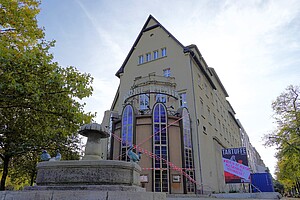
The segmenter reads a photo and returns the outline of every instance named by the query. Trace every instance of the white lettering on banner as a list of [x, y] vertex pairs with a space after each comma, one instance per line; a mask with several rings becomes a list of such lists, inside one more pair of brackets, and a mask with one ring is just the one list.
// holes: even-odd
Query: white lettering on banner
[[250, 179], [250, 169], [249, 167], [234, 161], [224, 158], [222, 158], [223, 162], [224, 170], [225, 171], [232, 174], [242, 178], [249, 182]]
[[242, 155], [246, 155], [247, 152], [245, 147], [240, 147], [242, 148], [236, 148], [226, 149], [222, 149], [222, 154], [225, 155], [238, 154]]

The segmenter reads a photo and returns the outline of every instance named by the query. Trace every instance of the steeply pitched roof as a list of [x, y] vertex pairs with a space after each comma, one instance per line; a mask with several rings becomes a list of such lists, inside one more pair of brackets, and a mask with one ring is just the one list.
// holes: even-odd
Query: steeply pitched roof
[[[164, 27], [151, 15], [149, 15], [149, 16], [143, 27], [134, 43], [127, 56], [125, 60], [120, 68], [115, 75], [118, 77], [120, 77], [120, 73], [122, 73], [124, 72], [124, 68], [128, 61], [131, 55], [134, 50], [135, 47], [139, 41], [143, 33], [158, 27], [162, 28], [168, 35], [172, 38], [183, 48], [185, 47]], [[154, 22], [154, 25], [150, 24], [150, 22]]]
[[[201, 54], [196, 45], [192, 45], [186, 46], [182, 45], [168, 30], [163, 26], [151, 15], [150, 14], [138, 36], [128, 54], [122, 65], [115, 75], [120, 78], [120, 74], [124, 72], [124, 69], [137, 44], [142, 36], [143, 32], [146, 32], [155, 28], [159, 27], [163, 29], [180, 47], [182, 47], [184, 53], [189, 53], [191, 58], [193, 59], [205, 76], [211, 85], [213, 89], [216, 89], [216, 87], [206, 70], [207, 68], [209, 72], [209, 70]], [[196, 54], [192, 49], [195, 49], [199, 57], [200, 55], [202, 59], [202, 60], [205, 64], [204, 67], [201, 63]]]

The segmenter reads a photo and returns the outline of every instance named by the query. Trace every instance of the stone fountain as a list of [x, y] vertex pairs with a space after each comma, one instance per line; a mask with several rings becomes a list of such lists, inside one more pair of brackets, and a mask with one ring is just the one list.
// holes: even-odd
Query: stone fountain
[[1, 199], [69, 199], [92, 200], [97, 199], [102, 200], [120, 200], [124, 199], [129, 200], [162, 200], [166, 199], [166, 193], [147, 192], [141, 187], [140, 178], [141, 168], [137, 163], [112, 160], [103, 160], [101, 156], [101, 140], [108, 137], [109, 135], [99, 124], [93, 123], [82, 126], [79, 132], [82, 135], [88, 138], [85, 150], [85, 154], [82, 160], [43, 162], [38, 163], [37, 168], [37, 173], [36, 186], [28, 187], [23, 191], [17, 192], [7, 192], [4, 197], [0, 195]]

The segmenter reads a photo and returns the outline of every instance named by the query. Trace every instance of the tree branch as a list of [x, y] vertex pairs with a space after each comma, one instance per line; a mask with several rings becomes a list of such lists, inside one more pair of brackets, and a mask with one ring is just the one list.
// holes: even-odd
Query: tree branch
[[0, 157], [3, 161], [4, 159], [5, 158], [3, 154], [0, 153]]

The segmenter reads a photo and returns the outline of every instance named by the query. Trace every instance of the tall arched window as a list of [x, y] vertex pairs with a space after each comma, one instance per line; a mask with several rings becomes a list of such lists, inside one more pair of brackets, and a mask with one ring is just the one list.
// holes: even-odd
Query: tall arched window
[[[190, 119], [189, 114], [187, 108], [183, 108], [182, 111], [182, 129], [183, 133], [184, 153], [184, 164], [185, 172], [193, 179], [195, 179], [194, 170], [193, 154], [192, 145], [192, 137], [191, 132]], [[185, 178], [185, 191], [188, 193], [195, 192], [195, 184], [191, 182], [188, 178]]]
[[133, 107], [130, 105], [126, 105], [123, 110], [122, 119], [122, 132], [121, 139], [122, 137], [121, 148], [121, 160], [125, 160], [129, 161], [129, 158], [127, 158], [127, 153], [126, 155], [127, 150], [133, 143]]
[[156, 156], [156, 159], [153, 159], [153, 164], [154, 168], [153, 172], [154, 178], [154, 191], [157, 192], [169, 192], [169, 180], [168, 163], [167, 165], [168, 159], [168, 148], [167, 125], [167, 117], [166, 108], [163, 103], [158, 103], [154, 106], [153, 111], [153, 135], [154, 133], [153, 140], [153, 152]]

